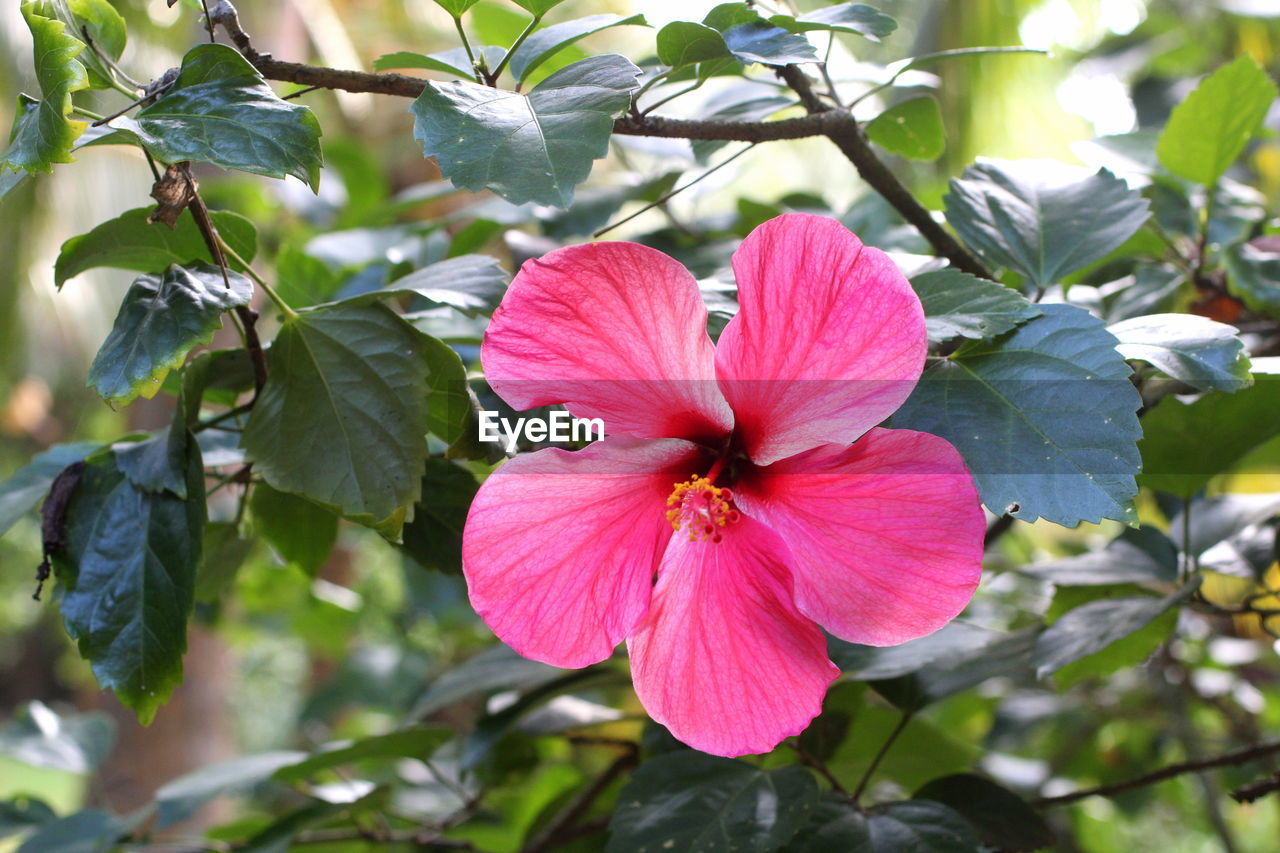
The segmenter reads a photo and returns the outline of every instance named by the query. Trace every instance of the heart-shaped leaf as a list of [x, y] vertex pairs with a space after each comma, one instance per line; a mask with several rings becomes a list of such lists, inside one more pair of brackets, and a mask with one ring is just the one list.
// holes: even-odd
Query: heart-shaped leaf
[[42, 92], [39, 100], [20, 95], [8, 149], [0, 162], [0, 173], [10, 170], [50, 172], [53, 164], [72, 162], [72, 146], [86, 127], [86, 122], [70, 120], [73, 93], [88, 88], [88, 76], [78, 58], [84, 49], [83, 43], [65, 33], [65, 24], [53, 18], [46, 2], [24, 2], [20, 8], [34, 41], [35, 75]]
[[952, 269], [944, 269], [916, 275], [910, 282], [920, 299], [925, 313], [926, 330], [930, 341], [938, 343], [957, 337], [987, 339], [1008, 331], [1023, 322], [1041, 314], [1041, 310], [1011, 288]]

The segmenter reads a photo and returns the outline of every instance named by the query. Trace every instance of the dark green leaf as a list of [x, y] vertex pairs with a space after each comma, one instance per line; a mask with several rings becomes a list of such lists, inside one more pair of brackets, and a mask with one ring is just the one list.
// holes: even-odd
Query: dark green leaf
[[56, 446], [36, 456], [26, 465], [0, 484], [0, 537], [25, 515], [36, 507], [44, 497], [53, 481], [66, 466], [82, 460], [102, 446], [95, 442], [82, 442]]
[[193, 437], [187, 428], [185, 419], [179, 414], [175, 414], [169, 429], [143, 441], [115, 444], [112, 448], [116, 466], [134, 486], [146, 492], [156, 493], [167, 491], [184, 500], [188, 498], [186, 475], [187, 459], [193, 451]]
[[1081, 309], [1063, 305], [1042, 305], [1042, 314], [990, 343], [974, 343], [927, 371], [910, 399], [894, 417], [894, 426], [911, 428], [944, 436], [959, 449], [975, 478], [984, 503], [995, 513], [1006, 512], [1029, 521], [1039, 517], [1068, 526], [1104, 518], [1130, 520], [1139, 456], [1135, 443], [1142, 433], [1135, 414], [1142, 401], [1128, 378], [1130, 371], [1101, 322]]
[[338, 304], [301, 313], [286, 320], [268, 354], [269, 381], [252, 412], [241, 441], [257, 472], [276, 489], [301, 495], [365, 524], [387, 527], [388, 532], [398, 533], [406, 509], [419, 498], [421, 474], [427, 453], [428, 401], [433, 368], [426, 339], [397, 315], [381, 304]]
[[1043, 678], [1074, 662], [1100, 651], [1115, 642], [1139, 630], [1190, 595], [1199, 583], [1194, 582], [1163, 598], [1145, 596], [1095, 601], [1069, 611], [1039, 635], [1032, 657], [1037, 677]]
[[1145, 434], [1139, 444], [1143, 463], [1140, 485], [1187, 498], [1207, 484], [1212, 477], [1228, 470], [1253, 449], [1280, 432], [1280, 376], [1254, 372], [1255, 385], [1232, 394], [1209, 393], [1189, 403], [1177, 398], [1166, 398], [1144, 417]]
[[468, 316], [493, 313], [505, 292], [510, 276], [493, 257], [479, 255], [462, 255], [429, 265], [393, 282], [387, 293], [412, 293], [439, 305], [446, 305], [457, 309]]
[[1236, 243], [1228, 248], [1224, 256], [1229, 277], [1228, 282], [1229, 290], [1254, 310], [1280, 319], [1280, 253], [1246, 243]]
[[241, 537], [236, 523], [214, 522], [206, 525], [202, 551], [202, 561], [197, 573], [195, 592], [196, 601], [201, 604], [217, 602], [228, 590], [242, 566], [252, 553], [256, 544], [255, 540]]
[[447, 460], [428, 459], [422, 490], [422, 497], [415, 506], [413, 520], [403, 528], [403, 543], [405, 551], [421, 566], [438, 571], [453, 573], [460, 573], [462, 532], [471, 502], [479, 488], [475, 477], [467, 470]]
[[1250, 362], [1235, 328], [1200, 316], [1188, 314], [1156, 314], [1125, 320], [1107, 328], [1119, 341], [1117, 349], [1124, 358], [1146, 361], [1167, 375], [1203, 391], [1235, 391], [1251, 385]]
[[276, 751], [237, 757], [209, 764], [167, 783], [156, 792], [158, 811], [156, 828], [165, 828], [190, 818], [203, 806], [217, 796], [244, 792], [269, 779], [279, 769], [306, 759], [308, 753], [295, 751]]
[[1002, 853], [1027, 853], [1051, 846], [1055, 836], [1043, 818], [1020, 797], [1007, 789], [983, 777], [967, 773], [948, 776], [931, 781], [913, 794], [914, 799], [939, 802], [963, 817], [971, 824], [983, 844]]
[[660, 62], [673, 68], [718, 59], [727, 59], [731, 56], [723, 35], [712, 27], [693, 22], [677, 21], [663, 26], [656, 36], [657, 54]]
[[24, 2], [20, 8], [34, 41], [35, 75], [41, 89], [41, 100], [20, 97], [8, 150], [0, 161], [0, 175], [7, 170], [50, 172], [53, 164], [72, 162], [72, 146], [86, 127], [86, 122], [70, 120], [73, 93], [88, 88], [88, 76], [77, 58], [84, 49], [83, 43], [67, 34], [63, 22], [53, 19], [47, 2]]
[[145, 275], [136, 279], [126, 294], [113, 328], [95, 357], [88, 374], [88, 382], [109, 403], [126, 404], [139, 396], [150, 398], [158, 392], [167, 373], [182, 364], [191, 349], [210, 342], [214, 333], [221, 325], [222, 312], [250, 302], [253, 291], [252, 282], [237, 273], [228, 273], [225, 279], [220, 269], [208, 265], [189, 269], [173, 265], [162, 276]]
[[218, 350], [205, 350], [190, 360], [184, 368], [182, 394], [188, 426], [194, 426], [199, 417], [201, 402], [229, 407], [234, 406], [240, 395], [253, 389], [255, 379], [251, 357], [245, 348]]
[[981, 846], [972, 828], [960, 815], [942, 804], [925, 800], [894, 802], [875, 810], [867, 817], [870, 840], [870, 853], [896, 853], [900, 851], [918, 851], [932, 853], [980, 853]]
[[834, 637], [829, 639], [829, 653], [832, 659], [848, 676], [860, 680], [877, 680], [890, 679], [915, 672], [932, 663], [978, 654], [987, 646], [1001, 637], [998, 633], [969, 622], [955, 620], [934, 633], [894, 646], [880, 647], [855, 644]]
[[688, 751], [660, 755], [639, 767], [619, 794], [619, 805], [610, 823], [609, 853], [659, 853], [673, 849], [689, 853], [728, 850], [765, 852], [777, 849], [795, 834], [819, 799], [816, 780], [803, 768], [789, 767], [768, 771], [740, 761]]
[[433, 751], [455, 736], [451, 730], [438, 727], [411, 727], [376, 736], [326, 746], [300, 761], [284, 765], [274, 772], [275, 779], [288, 782], [302, 781], [314, 775], [319, 771], [367, 760], [406, 758], [428, 759]]
[[918, 275], [911, 279], [911, 284], [920, 298], [925, 314], [926, 328], [930, 342], [940, 343], [956, 337], [987, 339], [1008, 331], [1023, 322], [1040, 315], [1042, 310], [1012, 289], [953, 269], [943, 269]]
[[782, 848], [783, 853], [865, 853], [872, 849], [867, 817], [848, 802], [847, 798], [830, 795], [825, 798], [811, 811], [807, 821], [788, 845]]
[[4, 838], [56, 820], [58, 815], [42, 800], [24, 795], [20, 795], [0, 802], [0, 838]]
[[115, 848], [117, 839], [126, 831], [126, 827], [113, 814], [97, 809], [86, 809], [63, 818], [44, 824], [18, 848], [17, 853], [104, 853]]
[[[175, 264], [180, 266], [214, 262], [191, 213], [184, 210], [173, 229], [147, 222], [153, 208], [138, 208], [127, 212], [63, 243], [55, 265], [55, 283], [59, 288], [70, 278], [97, 267], [112, 267], [142, 272], [154, 272]], [[253, 262], [257, 249], [256, 229], [248, 219], [229, 211], [215, 211], [210, 216], [220, 235], [245, 262]]]
[[1168, 583], [1176, 580], [1178, 571], [1177, 548], [1164, 533], [1154, 527], [1144, 526], [1137, 528], [1126, 528], [1102, 550], [1092, 551], [1076, 556], [1036, 563], [1019, 570], [1023, 573], [1052, 582], [1058, 586], [1105, 585], [1123, 583]]
[[189, 50], [184, 59], [177, 81], [159, 100], [137, 113], [134, 125], [146, 148], [165, 163], [192, 160], [277, 178], [292, 175], [316, 188], [318, 184], [322, 159], [319, 138], [322, 130], [309, 108], [276, 97], [259, 72], [233, 48], [218, 44], [203, 44]]
[[109, 755], [114, 745], [116, 728], [112, 719], [102, 712], [59, 715], [40, 701], [34, 701], [0, 729], [0, 754], [33, 766], [84, 775], [98, 768]]
[[472, 658], [440, 675], [417, 700], [410, 715], [414, 719], [422, 719], [458, 702], [501, 690], [530, 689], [552, 682], [564, 676], [566, 671], [546, 664], [521, 657], [505, 645], [499, 644], [490, 647]]
[[1042, 162], [980, 160], [951, 182], [951, 192], [945, 197], [946, 218], [965, 241], [991, 263], [1014, 270], [1038, 288], [1057, 283], [1066, 275], [1108, 255], [1138, 230], [1148, 217], [1148, 202], [1106, 169], [1080, 180], [1048, 170]]
[[931, 96], [922, 96], [903, 101], [883, 112], [864, 127], [870, 140], [892, 153], [916, 160], [934, 160], [941, 156], [945, 149], [946, 139], [939, 103]]
[[279, 491], [263, 482], [253, 488], [250, 505], [256, 530], [280, 555], [286, 562], [296, 565], [313, 577], [327, 559], [338, 537], [338, 518], [333, 513], [297, 495]]
[[457, 186], [475, 191], [487, 188], [514, 204], [533, 201], [565, 208], [572, 203], [574, 188], [589, 175], [593, 160], [605, 155], [615, 115], [627, 107], [641, 71], [622, 56], [604, 55], [577, 62], [551, 75], [526, 96], [465, 82], [428, 84], [411, 109], [415, 117], [415, 137], [423, 142], [425, 156], [435, 156], [443, 174]]
[[784, 15], [771, 16], [770, 22], [793, 33], [816, 31], [827, 31], [856, 34], [877, 41], [897, 30], [897, 21], [873, 7], [858, 3], [843, 3], [818, 9], [795, 18]]
[[1277, 89], [1266, 73], [1248, 53], [1242, 52], [1236, 60], [1211, 74], [1175, 109], [1159, 138], [1156, 151], [1162, 165], [1176, 175], [1206, 186], [1214, 185], [1235, 161], [1254, 134], [1258, 132], [1271, 104], [1277, 96]]
[[[906, 675], [894, 679], [872, 681], [873, 688], [900, 709], [913, 711], [974, 687], [993, 677], [1028, 680], [1031, 673], [1030, 664], [1031, 655], [1039, 630], [1036, 626], [1006, 634], [992, 633], [988, 641], [980, 645], [966, 646], [960, 651], [943, 655]], [[857, 677], [868, 677], [860, 672]]]
[[643, 15], [638, 14], [627, 17], [614, 14], [598, 14], [554, 25], [537, 31], [524, 42], [513, 54], [508, 67], [517, 80], [524, 80], [543, 63], [561, 50], [582, 38], [609, 28], [628, 25], [648, 26]]
[[187, 489], [192, 499], [184, 501], [167, 492], [149, 493], [138, 488], [118, 469], [112, 457], [87, 465], [70, 505], [67, 523], [67, 548], [54, 557], [55, 571], [66, 590], [60, 606], [69, 635], [78, 642], [80, 654], [90, 662], [100, 687], [109, 688], [146, 723], [181, 680], [183, 655], [186, 649], [186, 622], [193, 605], [195, 572], [199, 561], [205, 514], [201, 462], [197, 451], [187, 460]]

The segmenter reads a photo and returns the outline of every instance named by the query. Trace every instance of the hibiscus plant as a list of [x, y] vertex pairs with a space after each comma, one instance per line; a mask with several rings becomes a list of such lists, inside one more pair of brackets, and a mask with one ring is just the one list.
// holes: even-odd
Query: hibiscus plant
[[[1153, 838], [1195, 838], [1193, 850], [1277, 849], [1280, 590], [1280, 144], [1275, 143], [1279, 17], [1242, 0], [1200, 11], [1198, 43], [1179, 1], [973, 4], [1035, 43], [1067, 9], [1094, 5], [1105, 25], [1068, 60], [1036, 45], [950, 41], [967, 3], [732, 2], [607, 14], [587, 0], [292, 3], [286, 12], [203, 0], [22, 0], [11, 15], [24, 80], [0, 168], [0, 222], [20, 236], [51, 187], [95, 187], [92, 203], [71, 205], [48, 252], [21, 236], [4, 244], [29, 270], [23, 306], [112, 304], [81, 363], [49, 325], [1, 379], [0, 430], [16, 439], [0, 489], [0, 559], [23, 616], [1, 614], [63, 657], [48, 691], [6, 675], [0, 709], [0, 850], [69, 850], [914, 851], [1136, 850]], [[993, 68], [1054, 77], [1058, 95], [1111, 134], [1010, 132], [1042, 145], [978, 150], [963, 107], [1001, 84]], [[156, 759], [166, 726], [210, 749], [130, 791], [109, 781]], [[48, 399], [51, 356], [89, 390]], [[207, 663], [230, 648], [239, 661], [240, 687]]]

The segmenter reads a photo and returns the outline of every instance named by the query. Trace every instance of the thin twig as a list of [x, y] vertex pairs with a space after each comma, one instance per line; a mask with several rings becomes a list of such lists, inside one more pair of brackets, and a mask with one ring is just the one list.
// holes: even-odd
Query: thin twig
[[908, 711], [903, 711], [900, 720], [876, 754], [851, 795], [851, 800], [856, 804], [860, 799], [881, 762], [892, 746], [905, 729], [913, 717], [912, 713]]
[[325, 87], [317, 85], [312, 85], [282, 96], [282, 100], [294, 99], [318, 90], [324, 89]]
[[638, 762], [637, 750], [632, 744], [632, 749], [616, 759], [604, 772], [576, 797], [550, 825], [529, 842], [522, 853], [550, 853], [563, 845], [579, 820], [590, 808], [599, 796], [618, 778], [635, 767]]
[[1119, 782], [1083, 789], [1059, 796], [1043, 798], [1033, 801], [1032, 805], [1038, 808], [1047, 808], [1065, 805], [1093, 796], [1111, 796], [1155, 784], [1182, 775], [1220, 767], [1233, 766], [1260, 760], [1269, 756], [1280, 753], [1280, 741], [1271, 741], [1244, 748], [1209, 758], [1178, 763]]

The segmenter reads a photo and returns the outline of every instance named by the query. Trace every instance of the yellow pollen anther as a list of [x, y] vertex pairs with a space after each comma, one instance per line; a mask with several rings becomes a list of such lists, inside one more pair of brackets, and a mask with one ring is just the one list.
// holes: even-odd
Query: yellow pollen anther
[[666, 515], [674, 530], [686, 529], [691, 541], [709, 541], [718, 542], [722, 540], [721, 528], [739, 520], [740, 516], [732, 504], [733, 495], [730, 489], [716, 486], [705, 476], [694, 475], [689, 480], [675, 484], [666, 504], [669, 508]]

